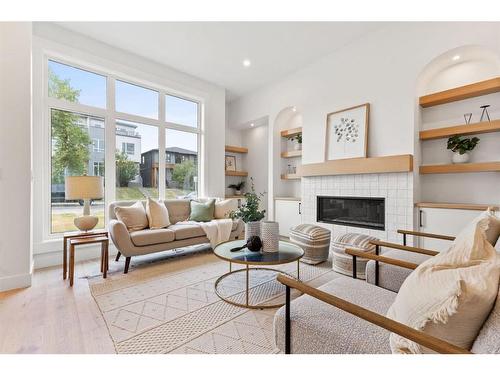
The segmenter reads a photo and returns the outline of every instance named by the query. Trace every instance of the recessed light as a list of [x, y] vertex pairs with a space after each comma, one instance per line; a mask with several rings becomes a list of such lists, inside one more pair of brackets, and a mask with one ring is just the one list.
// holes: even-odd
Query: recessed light
[[295, 106], [293, 106], [292, 109], [293, 112], [297, 112], [295, 111], [297, 110]]
[[244, 67], [249, 67], [251, 65], [251, 61], [248, 59], [244, 59], [243, 62], [242, 61]]
[[253, 123], [251, 123], [250, 126], [253, 127], [256, 125]]
[[460, 55], [456, 55], [451, 58], [453, 59], [451, 60], [456, 61], [460, 59]]

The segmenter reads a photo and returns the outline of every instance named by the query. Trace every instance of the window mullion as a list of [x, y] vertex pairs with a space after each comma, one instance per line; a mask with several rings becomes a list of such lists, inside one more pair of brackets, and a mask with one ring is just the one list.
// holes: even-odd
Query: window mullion
[[[107, 107], [105, 125], [105, 204], [106, 208], [109, 203], [116, 200], [116, 164], [115, 160], [116, 142], [116, 118], [114, 117], [115, 111], [115, 78], [108, 76], [107, 79]], [[106, 225], [109, 220], [108, 214], [105, 209], [105, 213]]]
[[166, 138], [165, 140], [166, 135], [164, 123], [166, 114], [165, 109], [165, 95], [162, 91], [159, 94], [159, 115], [160, 123], [158, 127], [158, 138], [159, 160], [158, 187], [159, 199], [165, 199], [166, 188], [165, 184], [166, 178], [165, 174], [166, 162], [166, 150], [165, 152]]

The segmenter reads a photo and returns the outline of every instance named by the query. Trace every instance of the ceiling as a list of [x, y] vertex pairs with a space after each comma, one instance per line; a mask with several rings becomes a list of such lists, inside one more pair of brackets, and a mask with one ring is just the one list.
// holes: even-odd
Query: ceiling
[[[90, 37], [224, 87], [227, 91], [227, 100], [230, 101], [249, 92], [278, 80], [369, 32], [381, 27], [384, 23], [354, 22], [60, 22], [60, 26]], [[242, 63], [245, 58], [251, 61], [251, 67], [245, 68]]]

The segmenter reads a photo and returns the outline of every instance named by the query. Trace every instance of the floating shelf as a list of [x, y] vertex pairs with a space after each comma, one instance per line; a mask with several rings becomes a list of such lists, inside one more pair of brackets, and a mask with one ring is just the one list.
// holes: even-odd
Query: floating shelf
[[456, 173], [462, 173], [485, 172], [496, 172], [500, 171], [500, 162], [481, 162], [479, 163], [474, 163], [452, 164], [429, 165], [425, 165], [421, 166], [419, 170], [420, 174], [433, 174]]
[[281, 133], [280, 133], [282, 137], [292, 137], [298, 134], [302, 133], [302, 127], [296, 127], [298, 128], [289, 129], [281, 131]]
[[453, 102], [493, 93], [500, 91], [500, 77], [495, 78], [447, 90], [419, 97], [419, 102], [420, 106], [425, 108]]
[[226, 195], [225, 198], [228, 199], [243, 199], [246, 197], [243, 194], [241, 195]]
[[409, 172], [413, 170], [413, 156], [408, 154], [403, 155], [399, 155], [365, 158], [358, 158], [335, 160], [327, 161], [322, 163], [306, 164], [299, 166], [299, 173], [302, 177], [313, 176], [341, 175], [358, 174], [380, 173]]
[[302, 155], [302, 150], [293, 150], [291, 151], [287, 151], [281, 152], [281, 156], [282, 158], [286, 158], [301, 157]]
[[298, 174], [281, 174], [281, 179], [286, 180], [292, 180], [299, 179], [302, 177]]
[[248, 153], [248, 148], [236, 146], [225, 145], [225, 150], [226, 152], [237, 153], [241, 153], [243, 154]]
[[500, 131], [500, 120], [494, 120], [490, 122], [489, 121], [476, 123], [465, 125], [460, 125], [449, 127], [432, 129], [420, 131], [419, 136], [420, 140], [430, 140], [434, 139], [447, 138], [456, 135], [471, 135], [487, 133], [496, 132]]
[[226, 176], [237, 176], [244, 177], [248, 176], [248, 172], [244, 171], [230, 171], [226, 170], [225, 173]]
[[472, 210], [485, 211], [488, 207], [494, 210], [498, 210], [500, 206], [491, 205], [475, 204], [453, 203], [448, 203], [426, 202], [419, 202], [414, 205], [419, 208], [434, 208], [451, 209]]

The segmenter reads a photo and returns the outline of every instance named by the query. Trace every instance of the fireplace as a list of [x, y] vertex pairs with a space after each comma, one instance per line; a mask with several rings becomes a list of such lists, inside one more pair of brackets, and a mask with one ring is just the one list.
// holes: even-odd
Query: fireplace
[[327, 223], [349, 226], [366, 228], [385, 231], [385, 198], [359, 197], [320, 196], [317, 196], [317, 221]]

